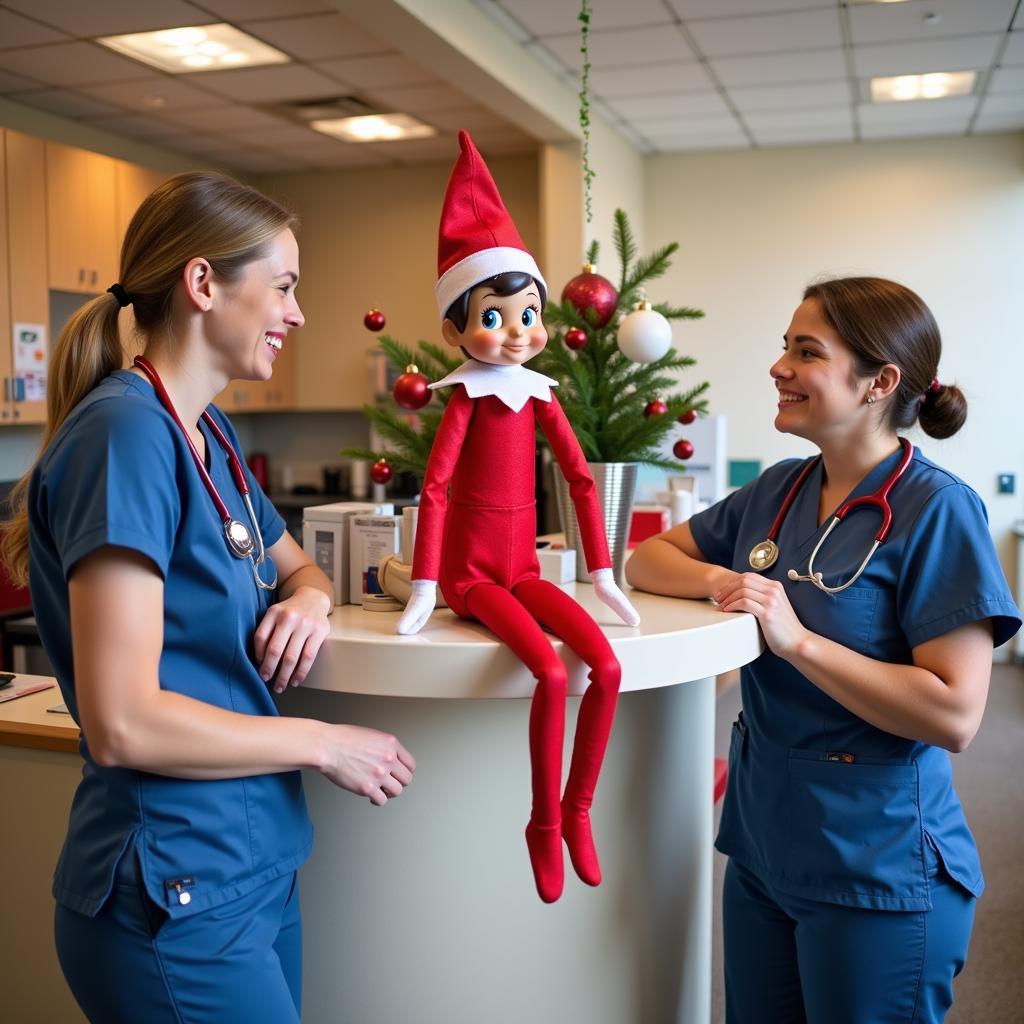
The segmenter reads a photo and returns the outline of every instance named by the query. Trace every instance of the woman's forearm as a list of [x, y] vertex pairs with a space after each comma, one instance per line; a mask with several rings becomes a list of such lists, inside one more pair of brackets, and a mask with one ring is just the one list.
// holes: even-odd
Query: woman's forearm
[[717, 565], [692, 558], [670, 542], [657, 535], [641, 543], [630, 556], [626, 563], [625, 574], [627, 582], [637, 589], [661, 595], [689, 598], [708, 598], [719, 588], [725, 579], [734, 575], [732, 571]]

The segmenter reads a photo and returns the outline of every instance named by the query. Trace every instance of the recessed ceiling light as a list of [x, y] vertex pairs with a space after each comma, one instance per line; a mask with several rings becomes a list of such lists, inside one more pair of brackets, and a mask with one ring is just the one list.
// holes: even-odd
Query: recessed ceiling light
[[960, 71], [958, 72], [937, 72], [922, 74], [875, 78], [871, 79], [870, 90], [872, 101], [877, 103], [932, 99], [970, 94], [974, 88], [976, 77], [976, 71]]
[[97, 42], [115, 51], [170, 73], [186, 73], [227, 68], [250, 67], [291, 62], [291, 57], [226, 23], [183, 27], [152, 32], [97, 38]]
[[390, 113], [311, 121], [310, 126], [317, 131], [334, 136], [348, 142], [372, 142], [395, 141], [432, 136], [436, 134], [436, 129], [408, 115], [399, 113]]

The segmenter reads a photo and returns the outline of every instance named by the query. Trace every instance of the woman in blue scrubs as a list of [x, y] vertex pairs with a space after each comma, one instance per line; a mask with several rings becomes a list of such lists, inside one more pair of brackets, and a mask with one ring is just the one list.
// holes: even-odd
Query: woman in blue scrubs
[[[940, 336], [932, 314], [916, 294], [892, 281], [850, 277], [812, 285], [794, 315], [771, 375], [779, 396], [775, 429], [807, 439], [821, 450], [815, 460], [785, 460], [711, 508], [637, 548], [627, 566], [628, 581], [643, 590], [684, 597], [712, 597], [722, 609], [756, 615], [768, 650], [742, 670], [742, 712], [732, 731], [728, 786], [716, 848], [729, 856], [724, 889], [726, 1019], [737, 1024], [874, 1024], [942, 1021], [952, 1001], [952, 982], [965, 963], [977, 897], [984, 887], [977, 849], [951, 781], [949, 752], [963, 751], [980, 725], [989, 686], [993, 644], [1005, 643], [1022, 624], [992, 544], [983, 503], [967, 485], [914, 449], [902, 475], [896, 476], [907, 451], [897, 435], [917, 422], [930, 437], [946, 438], [963, 426], [967, 401], [956, 385], [939, 382]], [[874, 494], [891, 481], [891, 530], [856, 577], [882, 523], [878, 509], [850, 511], [818, 548], [833, 516], [847, 500]], [[763, 544], [773, 532], [779, 556], [771, 565]], [[776, 532], [771, 528], [788, 497], [793, 498]]]
[[[300, 1012], [301, 942], [296, 870], [310, 853], [312, 830], [302, 793], [300, 768], [317, 769], [332, 782], [381, 806], [411, 782], [414, 760], [395, 737], [370, 729], [278, 716], [271, 693], [302, 682], [328, 632], [332, 586], [285, 531], [283, 522], [246, 468], [249, 508], [226, 456], [240, 445], [228, 419], [210, 403], [231, 380], [269, 380], [278, 354], [304, 320], [294, 294], [299, 270], [294, 217], [263, 194], [217, 174], [184, 174], [171, 179], [145, 200], [128, 228], [121, 254], [119, 283], [77, 311], [58, 339], [48, 386], [48, 420], [42, 454], [17, 491], [2, 554], [15, 579], [29, 579], [41, 637], [69, 709], [82, 730], [83, 773], [54, 881], [57, 951], [71, 990], [92, 1023], [298, 1024]], [[118, 315], [129, 305], [144, 348], [145, 364], [124, 369]]]

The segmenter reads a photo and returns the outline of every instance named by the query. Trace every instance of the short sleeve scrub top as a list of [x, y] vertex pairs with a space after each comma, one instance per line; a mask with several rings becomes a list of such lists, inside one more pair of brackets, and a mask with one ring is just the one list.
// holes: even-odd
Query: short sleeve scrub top
[[[949, 876], [975, 897], [984, 885], [977, 849], [952, 783], [951, 763], [946, 750], [884, 732], [845, 709], [784, 660], [767, 650], [740, 673], [743, 711], [733, 729], [729, 759], [729, 779], [716, 847], [782, 893], [834, 904], [883, 910], [931, 910], [928, 870], [937, 857]], [[799, 620], [807, 628], [871, 658], [895, 664], [911, 664], [913, 648], [967, 623], [990, 618], [996, 646], [1011, 638], [1022, 622], [996, 555], [982, 501], [967, 485], [916, 451], [906, 472], [890, 493], [893, 527], [854, 586], [830, 596], [809, 583], [788, 580], [790, 567], [804, 575], [809, 556], [828, 524], [817, 525], [822, 468], [819, 462], [799, 491], [779, 531], [779, 560], [762, 575], [781, 582]], [[768, 535], [770, 525], [806, 462], [789, 459], [766, 470], [761, 477], [690, 520], [693, 538], [706, 559], [739, 572], [750, 571], [748, 552]], [[836, 527], [814, 562], [830, 586], [851, 579], [874, 540], [880, 516], [859, 510]], [[874, 493], [892, 472], [901, 454], [895, 453], [870, 472], [850, 497]]]
[[[160, 687], [243, 715], [277, 715], [276, 707], [255, 663], [251, 637], [272, 599], [271, 592], [256, 588], [250, 563], [230, 555], [217, 511], [197, 472], [183, 434], [160, 404], [150, 384], [130, 371], [116, 371], [79, 403], [45, 451], [29, 485], [30, 584], [40, 635], [72, 717], [79, 722], [71, 644], [68, 577], [78, 560], [108, 544], [142, 553], [164, 579], [164, 641], [159, 666]], [[148, 895], [172, 917], [191, 914], [237, 898], [298, 867], [311, 852], [312, 834], [298, 771], [220, 780], [187, 780], [96, 764], [84, 734], [79, 744], [85, 767], [72, 805], [67, 837], [55, 872], [53, 892], [59, 904], [93, 917], [109, 896], [117, 861], [133, 842]], [[217, 440], [203, 422], [210, 475], [234, 518], [249, 520]], [[268, 548], [283, 535], [284, 523], [250, 474], [248, 480], [257, 521]], [[237, 451], [239, 441], [227, 418], [212, 406], [210, 412]]]

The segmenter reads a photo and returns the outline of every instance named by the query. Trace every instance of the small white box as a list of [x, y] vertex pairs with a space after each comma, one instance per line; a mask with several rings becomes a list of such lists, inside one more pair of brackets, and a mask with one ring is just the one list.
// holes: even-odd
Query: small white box
[[540, 570], [541, 578], [559, 585], [575, 581], [576, 575], [576, 549], [556, 548], [538, 549], [537, 554]]
[[376, 569], [385, 555], [399, 553], [402, 515], [356, 515], [350, 521], [349, 593], [348, 603], [361, 604], [365, 593], [382, 593], [376, 578]]
[[334, 586], [334, 605], [349, 603], [349, 556], [350, 550], [349, 527], [350, 520], [356, 515], [389, 514], [394, 512], [393, 503], [340, 502], [308, 507], [303, 510], [303, 549], [312, 560], [330, 578]]

